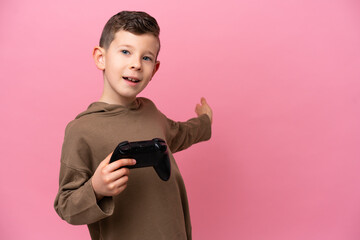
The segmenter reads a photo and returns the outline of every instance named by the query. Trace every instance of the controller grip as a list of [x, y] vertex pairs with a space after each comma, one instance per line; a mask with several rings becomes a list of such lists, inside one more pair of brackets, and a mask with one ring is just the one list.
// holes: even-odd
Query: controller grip
[[162, 159], [159, 163], [160, 164], [155, 165], [154, 168], [159, 177], [164, 181], [165, 181], [169, 180], [171, 172], [171, 168], [170, 161], [168, 154], [165, 154]]

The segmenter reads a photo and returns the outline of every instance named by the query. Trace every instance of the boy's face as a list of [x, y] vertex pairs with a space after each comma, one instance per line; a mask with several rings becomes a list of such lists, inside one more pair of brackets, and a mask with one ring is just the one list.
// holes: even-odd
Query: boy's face
[[94, 49], [94, 56], [95, 62], [98, 68], [104, 71], [104, 91], [101, 100], [112, 104], [129, 105], [135, 100], [137, 95], [145, 88], [156, 72], [159, 68], [160, 62], [156, 60], [159, 47], [159, 43], [157, 38], [151, 34], [136, 35], [129, 32], [121, 30], [115, 34], [115, 38], [111, 43], [108, 49], [105, 49], [98, 47]]

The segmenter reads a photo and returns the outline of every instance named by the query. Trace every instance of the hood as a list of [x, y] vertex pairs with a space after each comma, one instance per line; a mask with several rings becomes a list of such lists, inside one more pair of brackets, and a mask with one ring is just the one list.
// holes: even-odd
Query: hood
[[110, 114], [108, 115], [118, 114], [122, 112], [125, 112], [139, 109], [141, 105], [141, 98], [137, 98], [131, 105], [126, 107], [121, 105], [114, 104], [110, 104], [103, 102], [95, 102], [89, 105], [89, 106], [86, 111], [83, 112], [76, 116], [76, 120], [84, 116], [97, 113]]

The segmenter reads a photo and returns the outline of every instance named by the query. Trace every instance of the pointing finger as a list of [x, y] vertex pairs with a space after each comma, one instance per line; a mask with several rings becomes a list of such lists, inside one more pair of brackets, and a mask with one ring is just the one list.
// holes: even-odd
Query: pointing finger
[[203, 105], [207, 104], [207, 102], [205, 98], [203, 96], [201, 99], [201, 104]]

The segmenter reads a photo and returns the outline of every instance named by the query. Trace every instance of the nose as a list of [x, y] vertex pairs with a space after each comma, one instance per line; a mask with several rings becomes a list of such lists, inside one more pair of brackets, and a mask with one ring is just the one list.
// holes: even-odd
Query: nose
[[140, 70], [142, 66], [141, 65], [141, 59], [139, 57], [135, 57], [135, 56], [131, 59], [130, 66], [129, 64], [130, 69], [136, 70]]

